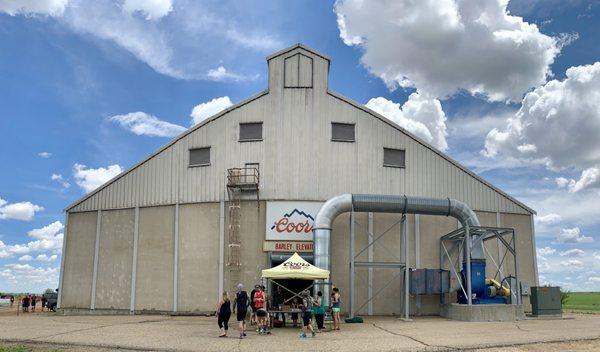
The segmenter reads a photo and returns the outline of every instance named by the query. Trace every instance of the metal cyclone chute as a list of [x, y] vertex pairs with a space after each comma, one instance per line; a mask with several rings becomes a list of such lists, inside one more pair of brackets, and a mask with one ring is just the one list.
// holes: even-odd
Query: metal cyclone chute
[[[469, 206], [462, 202], [451, 198], [436, 198], [416, 197], [404, 195], [380, 195], [358, 194], [342, 194], [328, 200], [320, 209], [315, 219], [313, 232], [314, 248], [314, 262], [317, 267], [331, 271], [331, 233], [333, 221], [340, 214], [353, 211], [358, 212], [370, 212], [451, 216], [457, 219], [464, 227], [475, 226], [480, 226], [477, 216]], [[485, 259], [482, 242], [480, 238], [473, 236], [471, 259]], [[330, 292], [330, 284], [327, 279], [323, 284], [323, 299], [328, 300]]]

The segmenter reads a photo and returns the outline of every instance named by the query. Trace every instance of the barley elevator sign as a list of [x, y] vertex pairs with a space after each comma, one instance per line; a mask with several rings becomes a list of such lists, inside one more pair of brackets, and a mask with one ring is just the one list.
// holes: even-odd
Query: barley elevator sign
[[299, 202], [276, 201], [267, 203], [266, 226], [266, 240], [271, 241], [312, 241], [312, 233], [315, 217], [323, 203], [319, 202]]

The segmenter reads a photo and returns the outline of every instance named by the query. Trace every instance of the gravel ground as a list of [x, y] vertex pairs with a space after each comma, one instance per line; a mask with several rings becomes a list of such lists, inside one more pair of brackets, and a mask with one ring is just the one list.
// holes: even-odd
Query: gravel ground
[[248, 351], [266, 350], [273, 351], [335, 350], [348, 351], [499, 351], [600, 351], [600, 315], [588, 315], [570, 314], [563, 319], [480, 323], [458, 322], [435, 317], [417, 318], [411, 322], [403, 322], [391, 317], [367, 317], [364, 324], [343, 324], [341, 331], [318, 334], [316, 338], [299, 339], [298, 329], [274, 329], [272, 335], [260, 336], [251, 331], [243, 341], [232, 337], [225, 339], [217, 338], [216, 318], [198, 317], [144, 316], [62, 316], [49, 313], [14, 316], [0, 316], [0, 344], [25, 345], [35, 351], [105, 351], [109, 350], [180, 351], [212, 351], [225, 350]]

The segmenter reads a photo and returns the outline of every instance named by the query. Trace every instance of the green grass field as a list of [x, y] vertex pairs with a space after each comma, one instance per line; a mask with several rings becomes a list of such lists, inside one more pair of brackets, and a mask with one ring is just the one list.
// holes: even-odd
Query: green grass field
[[563, 309], [567, 311], [590, 312], [596, 312], [600, 313], [600, 292], [574, 292], [569, 295], [567, 302], [563, 305]]

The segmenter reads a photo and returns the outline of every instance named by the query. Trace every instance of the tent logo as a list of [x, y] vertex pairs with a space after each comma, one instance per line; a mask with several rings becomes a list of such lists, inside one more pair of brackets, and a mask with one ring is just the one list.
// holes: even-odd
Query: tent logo
[[314, 219], [311, 215], [301, 210], [295, 208], [290, 212], [285, 214], [279, 219], [274, 222], [270, 230], [274, 230], [278, 233], [302, 234], [311, 233], [313, 229], [313, 225]]
[[306, 263], [300, 262], [296, 262], [288, 261], [283, 264], [283, 266], [288, 268], [292, 270], [300, 270], [304, 268], [307, 268], [311, 265]]

